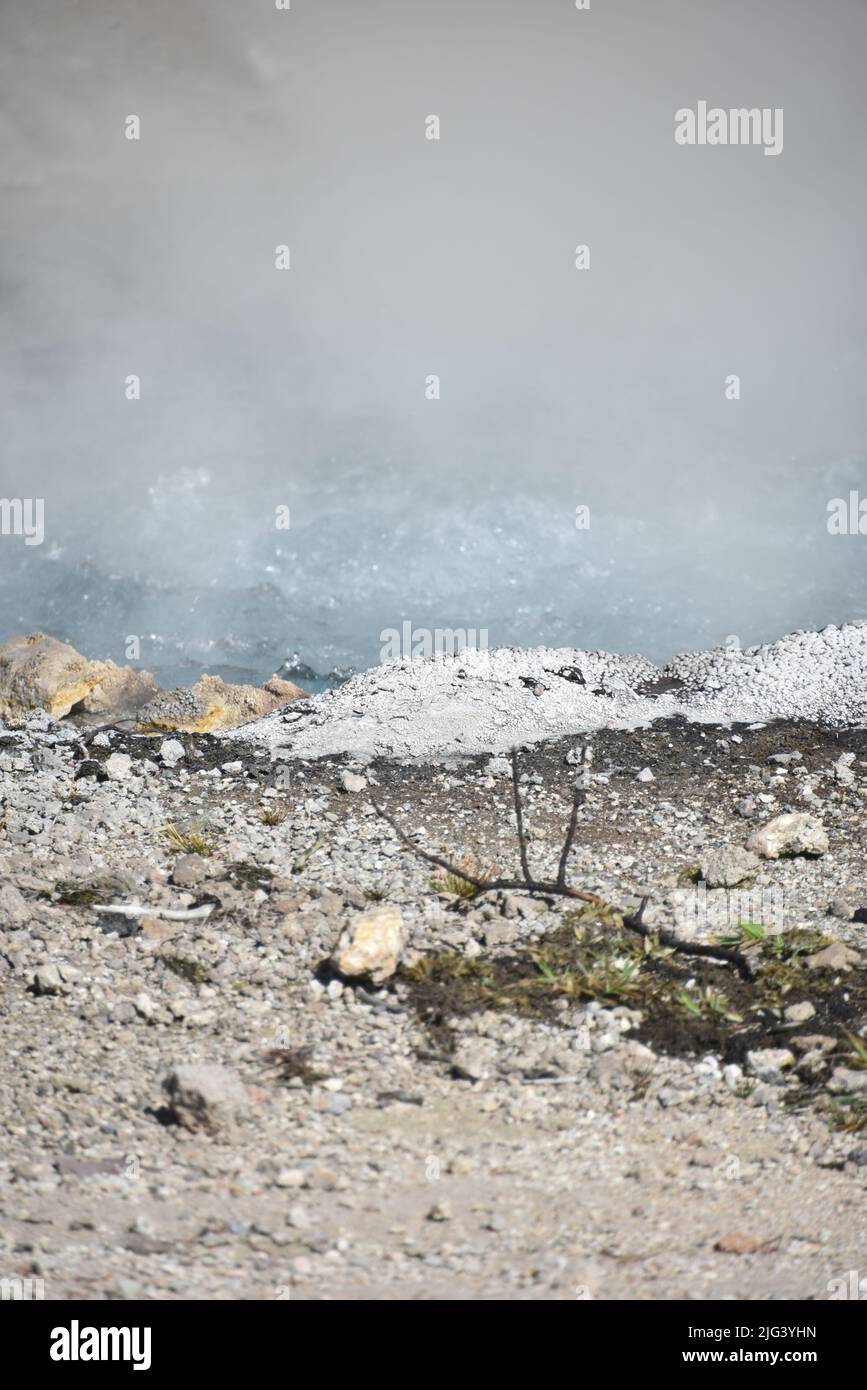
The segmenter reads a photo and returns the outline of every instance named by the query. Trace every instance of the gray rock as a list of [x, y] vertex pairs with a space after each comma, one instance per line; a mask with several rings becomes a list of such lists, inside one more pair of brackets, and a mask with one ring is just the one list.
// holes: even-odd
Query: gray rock
[[836, 1094], [857, 1093], [867, 1091], [867, 1070], [857, 1070], [841, 1066], [833, 1068], [831, 1079], [827, 1082], [827, 1089]]
[[833, 942], [828, 946], [806, 958], [805, 963], [808, 969], [812, 970], [823, 969], [833, 969], [847, 971], [860, 964], [861, 960], [857, 952], [848, 947], [841, 942]]
[[855, 905], [853, 901], [841, 896], [837, 896], [829, 905], [828, 910], [830, 914], [843, 921], [848, 922], [853, 920], [855, 909]]
[[777, 1049], [769, 1048], [752, 1051], [747, 1053], [747, 1071], [761, 1081], [770, 1084], [779, 1084], [784, 1080], [783, 1072], [794, 1065], [795, 1059], [793, 1053], [786, 1049]]
[[757, 855], [746, 849], [739, 846], [726, 846], [708, 852], [701, 860], [700, 867], [701, 878], [707, 883], [708, 888], [729, 888], [734, 887], [755, 876], [760, 866], [760, 861]]
[[310, 1228], [312, 1224], [312, 1218], [308, 1209], [301, 1202], [296, 1202], [289, 1207], [286, 1214], [286, 1224], [294, 1229], [301, 1230], [306, 1230]]
[[56, 965], [46, 964], [33, 971], [29, 981], [35, 993], [42, 996], [68, 993], [68, 988], [65, 984]]
[[30, 910], [26, 900], [17, 888], [12, 883], [4, 883], [0, 888], [0, 930], [4, 927], [21, 927], [27, 922], [30, 916]]
[[232, 1129], [235, 1116], [250, 1103], [247, 1090], [235, 1074], [220, 1066], [204, 1064], [183, 1064], [171, 1070], [163, 1083], [173, 1115], [181, 1125], [190, 1130], [203, 1130], [211, 1134]]
[[458, 1045], [452, 1058], [452, 1070], [454, 1075], [462, 1079], [477, 1081], [486, 1079], [494, 1068], [494, 1060], [491, 1047], [480, 1040], [465, 1040]]
[[172, 880], [175, 885], [182, 886], [190, 886], [198, 884], [205, 878], [207, 871], [207, 864], [204, 858], [196, 854], [180, 855], [174, 866], [172, 873]]
[[837, 782], [843, 785], [854, 785], [856, 778], [850, 765], [854, 762], [855, 756], [853, 752], [843, 753], [833, 764], [834, 775]]

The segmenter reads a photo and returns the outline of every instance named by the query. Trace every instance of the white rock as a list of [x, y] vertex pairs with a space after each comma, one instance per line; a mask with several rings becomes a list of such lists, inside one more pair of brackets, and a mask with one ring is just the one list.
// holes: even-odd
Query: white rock
[[31, 913], [26, 900], [18, 889], [12, 883], [3, 883], [0, 887], [0, 927], [10, 926], [19, 927], [29, 920]]
[[161, 760], [166, 766], [173, 767], [186, 756], [183, 744], [178, 739], [167, 739], [162, 742], [159, 751], [159, 756]]
[[649, 783], [654, 781], [655, 777], [650, 768], [644, 767], [636, 776], [636, 780], [643, 783]]
[[110, 781], [122, 781], [127, 779], [131, 776], [132, 762], [130, 755], [116, 752], [110, 755], [104, 764], [104, 770]]
[[155, 1011], [155, 1006], [153, 1002], [147, 994], [142, 992], [137, 995], [133, 1001], [134, 1008], [139, 1015], [149, 1021], [154, 1015]]
[[306, 1179], [305, 1171], [297, 1168], [293, 1169], [286, 1168], [279, 1171], [275, 1178], [275, 1184], [278, 1188], [287, 1189], [298, 1189], [304, 1186]]
[[746, 842], [746, 848], [768, 859], [775, 859], [786, 856], [802, 855], [819, 856], [825, 854], [829, 847], [828, 836], [821, 822], [812, 814], [801, 812], [793, 812], [777, 816], [752, 834]]
[[784, 1018], [787, 1023], [800, 1024], [805, 1023], [815, 1016], [816, 1010], [812, 1003], [808, 1001], [804, 1001], [788, 1006], [784, 1011]]
[[339, 780], [342, 790], [348, 793], [358, 793], [364, 791], [368, 785], [366, 778], [350, 771], [345, 770], [341, 772]]
[[851, 1069], [841, 1066], [833, 1068], [832, 1076], [827, 1085], [827, 1089], [834, 1093], [845, 1093], [862, 1092], [867, 1090], [867, 1071]]
[[769, 1048], [752, 1051], [747, 1053], [747, 1069], [750, 1074], [767, 1083], [779, 1083], [783, 1080], [782, 1072], [793, 1065], [795, 1060], [794, 1055], [787, 1049], [773, 1049]]
[[854, 753], [849, 752], [841, 755], [833, 765], [835, 777], [838, 782], [844, 785], [852, 785], [856, 780], [855, 775], [850, 765], [854, 762], [855, 757]]

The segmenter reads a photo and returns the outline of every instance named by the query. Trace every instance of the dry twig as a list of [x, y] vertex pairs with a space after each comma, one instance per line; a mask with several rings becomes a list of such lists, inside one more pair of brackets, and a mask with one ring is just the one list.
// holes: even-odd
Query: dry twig
[[590, 904], [619, 919], [625, 928], [647, 939], [657, 939], [661, 945], [683, 955], [716, 960], [733, 966], [743, 979], [752, 979], [752, 967], [740, 952], [725, 947], [683, 940], [667, 930], [649, 928], [642, 919], [650, 898], [642, 898], [639, 908], [634, 913], [624, 913], [597, 895], [569, 886], [566, 882], [567, 866], [577, 827], [578, 813], [584, 799], [589, 773], [589, 750], [584, 750], [584, 770], [576, 780], [570, 818], [558, 866], [557, 878], [553, 881], [536, 879], [530, 870], [522, 799], [519, 782], [518, 751], [513, 748], [511, 756], [514, 802], [521, 868], [521, 878], [479, 878], [442, 857], [428, 852], [413, 842], [389, 814], [376, 801], [372, 802], [374, 810], [391, 828], [406, 848], [425, 861], [466, 880], [476, 888], [477, 895], [502, 890], [521, 890], [543, 897], [566, 897]]

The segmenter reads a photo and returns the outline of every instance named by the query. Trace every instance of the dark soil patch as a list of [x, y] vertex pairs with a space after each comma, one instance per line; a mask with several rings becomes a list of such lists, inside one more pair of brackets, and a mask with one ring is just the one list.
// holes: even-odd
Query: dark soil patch
[[222, 877], [222, 881], [227, 881], [237, 888], [252, 891], [260, 889], [270, 893], [273, 871], [267, 867], [247, 862], [236, 862], [229, 865], [225, 873]]
[[[594, 998], [609, 1007], [623, 1005], [642, 1015], [630, 1035], [668, 1056], [696, 1058], [711, 1052], [727, 1062], [743, 1063], [749, 1050], [786, 1047], [791, 1037], [800, 1034], [824, 1034], [839, 1040], [836, 1051], [852, 1065], [852, 1046], [845, 1034], [857, 1034], [867, 1020], [867, 971], [809, 970], [805, 956], [825, 944], [817, 933], [793, 932], [764, 939], [748, 948], [756, 972], [753, 980], [743, 980], [730, 968], [678, 955], [655, 946], [646, 952], [644, 943], [607, 922], [578, 912], [531, 950], [521, 950], [512, 955], [469, 959], [455, 952], [430, 955], [399, 972], [400, 990], [439, 1048], [447, 1056], [455, 1045], [450, 1020], [494, 1009], [568, 1028], [572, 1026], [570, 1012], [556, 1006], [564, 997], [576, 1005]], [[808, 1000], [817, 1011], [807, 1024], [790, 1025], [783, 1016], [787, 1006]]]

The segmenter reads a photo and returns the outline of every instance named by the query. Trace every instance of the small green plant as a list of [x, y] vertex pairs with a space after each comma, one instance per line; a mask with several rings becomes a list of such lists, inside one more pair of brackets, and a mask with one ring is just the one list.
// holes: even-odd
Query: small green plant
[[542, 976], [547, 982], [552, 983], [556, 982], [556, 976], [547, 963], [542, 957], [534, 955], [533, 959], [537, 969]]
[[695, 1016], [701, 1016], [702, 1010], [700, 1003], [685, 990], [682, 990], [677, 993], [677, 1001], [682, 1007]]
[[845, 1035], [852, 1048], [852, 1052], [845, 1055], [853, 1069], [860, 1070], [867, 1069], [867, 1042], [847, 1030]]
[[550, 987], [550, 993], [577, 1000], [605, 998], [611, 1000], [632, 998], [640, 991], [637, 977], [641, 967], [641, 955], [637, 952], [612, 950], [606, 940], [587, 938], [581, 927], [574, 929], [574, 945], [572, 950], [560, 948], [557, 959], [531, 950], [529, 954], [545, 986]]
[[836, 1097], [834, 1102], [828, 1107], [828, 1113], [832, 1126], [846, 1133], [859, 1133], [867, 1124], [867, 1097], [862, 1093], [852, 1093]]
[[66, 905], [75, 906], [89, 906], [98, 900], [98, 894], [95, 888], [77, 880], [61, 880], [55, 886], [55, 891], [59, 902]]
[[709, 986], [705, 987], [695, 993], [685, 988], [678, 991], [675, 997], [677, 1003], [689, 1013], [696, 1017], [702, 1017], [710, 1015], [725, 1019], [726, 1021], [738, 1023], [742, 1021], [741, 1016], [730, 1011], [729, 1002], [723, 994]]
[[204, 827], [192, 824], [185, 829], [180, 829], [174, 822], [167, 822], [159, 833], [166, 842], [168, 848], [184, 854], [196, 854], [202, 857], [210, 857], [215, 851], [215, 844], [208, 839]]
[[715, 938], [718, 943], [727, 946], [738, 947], [745, 943], [754, 944], [765, 939], [766, 933], [764, 926], [759, 923], [738, 921], [733, 931], [726, 935], [721, 935]]
[[773, 955], [783, 961], [795, 961], [799, 956], [812, 954], [831, 944], [829, 939], [819, 932], [798, 928], [768, 937], [768, 945]]

